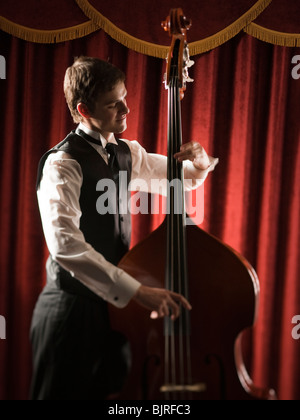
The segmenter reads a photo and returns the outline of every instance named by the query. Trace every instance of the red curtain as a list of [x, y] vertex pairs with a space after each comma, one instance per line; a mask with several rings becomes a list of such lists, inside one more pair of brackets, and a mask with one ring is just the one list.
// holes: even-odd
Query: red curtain
[[[246, 341], [247, 366], [255, 383], [260, 386], [275, 388], [280, 399], [300, 399], [300, 342], [292, 338], [292, 318], [300, 313], [299, 252], [299, 178], [300, 159], [299, 106], [300, 80], [292, 78], [292, 58], [298, 50], [265, 44], [243, 33], [207, 54], [193, 57], [195, 64], [191, 71], [195, 83], [189, 84], [182, 105], [183, 134], [185, 140], [199, 140], [211, 155], [219, 157], [220, 163], [205, 183], [205, 218], [202, 228], [215, 235], [244, 255], [257, 271], [261, 285], [261, 297], [257, 323]], [[83, 54], [108, 59], [127, 73], [128, 102], [131, 110], [126, 138], [138, 140], [150, 152], [166, 153], [167, 95], [162, 83], [165, 64], [162, 60], [138, 54], [123, 47], [100, 30], [85, 38], [56, 45], [39, 45], [24, 42], [0, 31], [1, 54], [6, 60], [6, 80], [0, 80], [1, 171], [0, 302], [0, 314], [6, 318], [6, 340], [0, 340], [0, 399], [27, 399], [31, 370], [31, 356], [28, 336], [33, 307], [45, 281], [45, 262], [47, 254], [40, 222], [35, 190], [36, 171], [39, 159], [44, 152], [57, 143], [74, 127], [64, 101], [62, 86], [65, 69], [72, 63], [74, 57]], [[143, 239], [160, 221], [146, 215], [134, 217], [133, 245]]]

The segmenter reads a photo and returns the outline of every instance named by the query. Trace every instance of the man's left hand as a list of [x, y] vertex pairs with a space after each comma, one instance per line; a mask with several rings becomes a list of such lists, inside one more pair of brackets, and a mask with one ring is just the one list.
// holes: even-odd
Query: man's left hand
[[196, 169], [202, 170], [206, 170], [211, 164], [210, 160], [204, 148], [197, 142], [190, 142], [181, 146], [180, 151], [174, 155], [174, 158], [178, 160], [179, 162], [183, 162], [184, 160], [188, 160], [192, 161]]

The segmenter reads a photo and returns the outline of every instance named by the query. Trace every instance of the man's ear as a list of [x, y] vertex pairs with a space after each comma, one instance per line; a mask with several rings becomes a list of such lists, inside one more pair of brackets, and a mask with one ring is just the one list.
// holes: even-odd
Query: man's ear
[[80, 102], [77, 106], [77, 110], [81, 116], [87, 119], [91, 118], [91, 115], [88, 108], [85, 104]]

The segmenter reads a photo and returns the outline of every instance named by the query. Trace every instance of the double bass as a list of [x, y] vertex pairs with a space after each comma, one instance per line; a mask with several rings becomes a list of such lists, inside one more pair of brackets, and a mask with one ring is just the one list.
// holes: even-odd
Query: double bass
[[160, 227], [127, 253], [118, 266], [145, 285], [164, 288], [182, 294], [190, 301], [193, 308], [190, 312], [182, 308], [180, 317], [175, 322], [168, 318], [164, 320], [151, 320], [148, 312], [132, 301], [125, 309], [110, 308], [112, 326], [127, 336], [131, 346], [132, 364], [129, 376], [118, 398], [125, 400], [188, 400], [219, 400], [276, 399], [274, 391], [255, 387], [245, 368], [242, 353], [242, 333], [254, 324], [257, 314], [259, 291], [259, 282], [255, 271], [244, 257], [218, 239], [193, 224], [186, 224], [182, 164], [173, 158], [180, 149], [182, 142], [180, 103], [189, 78], [187, 69], [191, 64], [188, 53], [187, 32], [191, 24], [185, 17], [181, 9], [172, 9], [163, 26], [173, 38], [167, 61], [166, 85], [168, 90], [168, 179], [170, 187], [168, 193], [169, 211]]

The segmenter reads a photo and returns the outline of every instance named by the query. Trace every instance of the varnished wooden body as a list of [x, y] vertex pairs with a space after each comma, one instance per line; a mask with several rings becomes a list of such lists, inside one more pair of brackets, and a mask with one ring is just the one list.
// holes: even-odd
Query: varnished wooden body
[[[191, 350], [193, 383], [200, 383], [204, 385], [205, 391], [193, 395], [193, 399], [215, 400], [275, 399], [274, 390], [256, 388], [247, 374], [243, 361], [240, 337], [243, 331], [252, 326], [255, 321], [259, 295], [259, 284], [255, 271], [245, 259], [223, 243], [196, 226], [190, 224], [187, 228], [188, 273], [190, 293], [190, 301], [193, 307], [191, 314]], [[164, 338], [163, 321], [151, 320], [149, 312], [131, 302], [128, 307], [121, 310], [111, 307], [111, 317], [113, 327], [127, 336], [132, 347], [132, 370], [119, 398], [124, 399], [163, 399], [164, 395], [159, 391], [164, 382]], [[164, 277], [166, 258], [166, 221], [161, 226], [146, 239], [135, 247], [122, 259], [119, 266], [146, 286], [164, 287]]]

